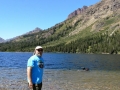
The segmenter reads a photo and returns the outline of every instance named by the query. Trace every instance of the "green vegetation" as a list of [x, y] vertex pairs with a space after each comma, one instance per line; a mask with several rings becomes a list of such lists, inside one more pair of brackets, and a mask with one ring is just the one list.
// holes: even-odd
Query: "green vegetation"
[[120, 46], [119, 48], [120, 44], [120, 39], [119, 41], [120, 35], [116, 33], [116, 36], [115, 34], [112, 36], [111, 37], [106, 34], [102, 35], [104, 34], [97, 34], [83, 38], [79, 38], [78, 40], [72, 41], [72, 42], [68, 44], [62, 43], [58, 45], [50, 47], [46, 47], [45, 50], [51, 52], [51, 51], [54, 52], [64, 52], [71, 53], [69, 52], [76, 53], [109, 53], [113, 54], [111, 53], [116, 53], [120, 51]]
[[[34, 51], [35, 46], [40, 45], [44, 47], [44, 51], [47, 52], [55, 52], [74, 53], [108, 53], [115, 54], [120, 53], [120, 23], [119, 25], [120, 18], [117, 17], [120, 17], [119, 15], [114, 17], [111, 16], [107, 17], [104, 19], [96, 20], [98, 21], [91, 23], [89, 26], [84, 25], [87, 23], [85, 21], [84, 23], [84, 18], [79, 18], [77, 19], [74, 17], [65, 21], [61, 23], [59, 23], [52, 27], [45, 30], [41, 31], [38, 33], [30, 34], [21, 36], [9, 42], [4, 43], [0, 43], [0, 51], [5, 51], [9, 52], [12, 51], [19, 52]], [[77, 33], [73, 33], [73, 35], [71, 35], [69, 34], [75, 30], [79, 30]], [[83, 25], [87, 26], [81, 30], [80, 31], [79, 28], [80, 26], [84, 26]], [[94, 25], [94, 29], [93, 31], [93, 27]]]

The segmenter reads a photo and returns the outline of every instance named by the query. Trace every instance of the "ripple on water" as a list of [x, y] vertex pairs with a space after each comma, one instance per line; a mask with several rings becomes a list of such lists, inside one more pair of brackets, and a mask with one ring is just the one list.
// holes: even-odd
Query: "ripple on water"
[[[120, 71], [98, 71], [92, 70], [88, 71], [76, 70], [66, 70], [58, 69], [46, 69], [44, 70], [43, 83], [43, 90], [119, 90], [120, 88]], [[0, 75], [0, 90], [27, 90], [26, 70], [27, 69], [13, 68], [9, 68], [11, 69], [5, 68], [0, 69], [0, 70], [2, 73]]]

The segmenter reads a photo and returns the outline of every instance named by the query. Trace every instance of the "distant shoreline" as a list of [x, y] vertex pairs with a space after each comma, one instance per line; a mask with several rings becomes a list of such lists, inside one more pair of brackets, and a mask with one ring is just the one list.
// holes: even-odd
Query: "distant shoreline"
[[[119, 51], [117, 54], [104, 53], [70, 53], [71, 54], [100, 54], [113, 55], [119, 55], [120, 53]], [[1, 52], [12, 52], [19, 53], [23, 53], [22, 51], [0, 51]], [[68, 52], [43, 52], [46, 53], [66, 53]], [[32, 51], [29, 52], [25, 51], [24, 53], [33, 53]], [[69, 53], [68, 53], [68, 54], [69, 54]]]

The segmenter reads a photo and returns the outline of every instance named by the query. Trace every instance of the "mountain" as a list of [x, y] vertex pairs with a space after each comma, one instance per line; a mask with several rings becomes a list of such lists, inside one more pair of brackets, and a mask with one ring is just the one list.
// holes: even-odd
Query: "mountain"
[[0, 37], [0, 43], [5, 42], [5, 40], [4, 39]]
[[[43, 46], [45, 51], [50, 52], [62, 52], [85, 53], [120, 53], [120, 47], [119, 49], [120, 43], [120, 0], [101, 0], [100, 2], [88, 7], [87, 6], [83, 6], [83, 8], [79, 8], [68, 15], [68, 18], [62, 22], [55, 25], [54, 26], [36, 33], [26, 34], [23, 35], [18, 37], [17, 39], [13, 39], [11, 42], [4, 44], [4, 47], [0, 47], [0, 51], [33, 51], [35, 46], [40, 45], [42, 45]], [[5, 48], [9, 46], [11, 48]]]
[[37, 33], [43, 30], [38, 27], [35, 28], [35, 29], [26, 33], [27, 35]]
[[6, 41], [6, 42], [15, 41], [19, 41], [21, 37], [22, 38], [24, 36], [30, 35], [33, 34], [38, 33], [42, 31], [42, 29], [38, 28], [37, 26], [35, 29], [26, 33], [19, 36], [14, 37], [7, 40]]
[[88, 7], [87, 6], [83, 6], [83, 8], [79, 8], [68, 15], [68, 19], [80, 14], [84, 13]]

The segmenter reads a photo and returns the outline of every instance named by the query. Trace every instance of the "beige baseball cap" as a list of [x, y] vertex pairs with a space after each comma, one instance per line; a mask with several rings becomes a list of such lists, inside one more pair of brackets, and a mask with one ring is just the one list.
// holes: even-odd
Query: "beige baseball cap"
[[36, 46], [35, 50], [36, 49], [39, 49], [43, 47], [39, 46]]

